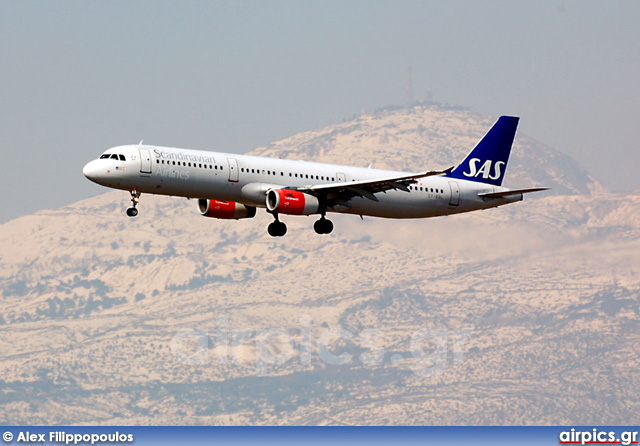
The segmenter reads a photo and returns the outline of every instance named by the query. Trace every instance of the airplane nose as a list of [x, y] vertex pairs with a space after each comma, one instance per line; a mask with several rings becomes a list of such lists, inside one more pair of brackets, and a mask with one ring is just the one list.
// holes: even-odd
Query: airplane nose
[[100, 168], [99, 163], [95, 160], [86, 164], [83, 169], [83, 175], [88, 179], [95, 182], [98, 182]]

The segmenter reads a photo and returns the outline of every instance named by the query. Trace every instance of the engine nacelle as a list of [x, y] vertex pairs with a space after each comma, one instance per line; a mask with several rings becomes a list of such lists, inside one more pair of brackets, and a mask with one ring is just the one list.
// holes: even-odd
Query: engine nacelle
[[198, 210], [202, 216], [221, 219], [232, 219], [253, 218], [256, 214], [256, 208], [251, 206], [246, 206], [240, 203], [215, 200], [199, 199], [198, 202]]
[[317, 213], [319, 206], [319, 201], [315, 196], [298, 191], [282, 189], [272, 189], [267, 193], [266, 202], [266, 207], [270, 212], [286, 214], [301, 215], [308, 215]]

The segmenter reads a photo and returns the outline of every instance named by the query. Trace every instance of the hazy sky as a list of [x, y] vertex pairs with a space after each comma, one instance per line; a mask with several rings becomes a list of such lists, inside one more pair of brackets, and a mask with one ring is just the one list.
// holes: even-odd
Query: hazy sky
[[[421, 99], [430, 88], [436, 101], [468, 107], [486, 116], [521, 115], [520, 131], [578, 159], [595, 177], [614, 190], [640, 189], [638, 128], [640, 117], [640, 1], [344, 1], [196, 1], [12, 2], [0, 0], [0, 127], [2, 158], [0, 221], [68, 203], [106, 191], [82, 177], [81, 167], [110, 146], [137, 142], [242, 153], [304, 130], [337, 123], [363, 110], [405, 103], [408, 71], [412, 66], [414, 98]], [[434, 168], [427, 161], [415, 169]]]

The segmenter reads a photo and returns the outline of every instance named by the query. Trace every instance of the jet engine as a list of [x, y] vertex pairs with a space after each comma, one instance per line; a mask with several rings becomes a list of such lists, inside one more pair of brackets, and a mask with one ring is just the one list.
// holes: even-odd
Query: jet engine
[[319, 200], [315, 196], [294, 190], [278, 189], [272, 189], [267, 193], [266, 202], [266, 207], [270, 212], [277, 213], [299, 215], [310, 215], [318, 212], [319, 206]]
[[232, 219], [253, 218], [256, 214], [256, 208], [251, 206], [246, 206], [240, 203], [205, 199], [198, 199], [198, 210], [202, 216], [223, 219]]

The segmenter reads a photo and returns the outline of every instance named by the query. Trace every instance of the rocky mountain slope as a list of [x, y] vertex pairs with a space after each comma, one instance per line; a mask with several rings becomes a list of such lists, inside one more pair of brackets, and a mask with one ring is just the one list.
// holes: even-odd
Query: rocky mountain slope
[[[313, 217], [289, 217], [289, 233], [282, 239], [269, 238], [265, 229], [271, 217], [262, 212], [253, 220], [220, 221], [197, 216], [195, 201], [143, 195], [138, 218], [124, 217], [129, 194], [114, 191], [58, 209], [19, 218], [0, 226], [0, 422], [11, 424], [639, 424], [639, 387], [640, 194], [610, 194], [569, 158], [518, 133], [507, 176], [508, 186], [548, 185], [554, 191], [505, 207], [472, 214], [406, 222], [335, 215], [336, 230], [329, 236], [317, 236], [312, 229]], [[409, 170], [449, 167], [464, 156], [494, 121], [463, 110], [420, 105], [410, 110], [380, 110], [338, 125], [301, 134], [256, 150], [255, 154]]]

